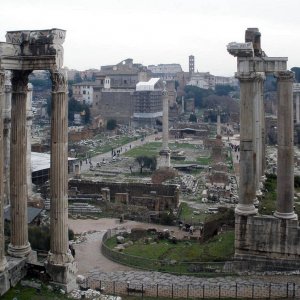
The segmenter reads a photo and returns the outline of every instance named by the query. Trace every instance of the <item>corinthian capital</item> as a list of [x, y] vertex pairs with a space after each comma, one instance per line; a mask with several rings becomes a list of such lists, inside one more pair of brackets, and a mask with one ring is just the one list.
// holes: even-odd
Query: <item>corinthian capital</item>
[[27, 93], [28, 87], [27, 89], [28, 81], [28, 77], [31, 72], [31, 71], [26, 70], [28, 71], [12, 71], [12, 80], [11, 78], [12, 86], [12, 91], [15, 93]]
[[283, 81], [289, 81], [294, 82], [295, 76], [294, 72], [288, 70], [286, 71], [280, 71], [275, 73], [275, 76], [278, 80]]
[[68, 89], [67, 77], [65, 73], [61, 70], [53, 70], [55, 71], [51, 71], [52, 89], [53, 92], [64, 92], [66, 93]]

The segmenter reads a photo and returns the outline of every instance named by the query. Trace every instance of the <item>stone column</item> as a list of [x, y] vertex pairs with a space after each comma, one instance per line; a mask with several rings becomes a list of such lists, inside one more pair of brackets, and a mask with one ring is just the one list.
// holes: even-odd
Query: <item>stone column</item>
[[261, 123], [261, 182], [264, 182], [266, 178], [265, 176], [266, 158], [266, 143], [265, 138], [266, 140], [265, 133], [265, 112], [264, 101], [263, 92], [264, 86], [262, 83], [262, 91], [261, 89], [262, 96], [260, 113]]
[[294, 162], [293, 139], [293, 89], [294, 73], [290, 71], [277, 72], [277, 87], [278, 115], [277, 113], [278, 143], [277, 168], [277, 198], [276, 209], [274, 216], [285, 219], [297, 219], [297, 216], [294, 212]]
[[5, 75], [6, 76], [5, 85], [5, 103], [3, 112], [4, 122], [4, 142], [3, 140], [4, 146], [4, 174], [6, 175], [4, 178], [4, 206], [5, 206], [9, 205], [10, 201], [10, 179], [9, 181], [10, 175], [10, 148], [11, 126], [11, 89], [12, 91], [11, 84], [11, 75], [9, 71], [7, 71]]
[[64, 74], [61, 70], [56, 70], [51, 72], [52, 87], [51, 120], [51, 154], [50, 177], [50, 231], [51, 235], [50, 246], [50, 251], [48, 257], [47, 270], [53, 281], [62, 284], [68, 290], [69, 283], [75, 281], [75, 274], [77, 270], [77, 266], [69, 249], [68, 238], [68, 149], [68, 123], [67, 80]]
[[62, 264], [69, 261], [70, 259], [68, 243], [68, 227], [67, 223], [68, 219], [68, 187], [68, 168], [67, 155], [68, 151], [67, 146], [68, 139], [67, 96], [67, 84], [66, 79], [61, 71], [55, 71], [51, 73], [51, 77], [53, 86], [52, 92], [51, 129], [51, 154], [50, 177], [50, 192], [51, 206], [50, 210], [51, 234], [50, 259], [55, 264]]
[[10, 160], [10, 187], [11, 209], [11, 240], [8, 249], [9, 255], [17, 257], [23, 257], [28, 255], [31, 251], [30, 243], [28, 241], [27, 205], [27, 178], [26, 174], [27, 144], [26, 117], [26, 110], [27, 88], [29, 71], [13, 71], [12, 76], [12, 89], [11, 112], [11, 131]]
[[239, 194], [239, 202], [234, 212], [239, 215], [253, 215], [257, 213], [257, 211], [253, 204], [255, 197], [255, 173], [254, 175], [255, 168], [253, 156], [254, 156], [254, 140], [253, 142], [254, 134], [254, 103], [257, 92], [257, 86], [258, 76], [254, 73], [241, 73], [238, 77], [240, 84], [240, 156], [240, 171]]
[[2, 113], [3, 107], [5, 103], [5, 96], [4, 92], [5, 84], [5, 74], [3, 70], [0, 70], [0, 272], [4, 271], [7, 265], [7, 262], [5, 256], [5, 249], [4, 222], [4, 188], [3, 181], [4, 177], [5, 177], [3, 173], [4, 169], [3, 150], [3, 115]]
[[[262, 165], [262, 114], [263, 92], [264, 74], [260, 73], [257, 79], [257, 88], [258, 88], [255, 99], [255, 114], [254, 112], [255, 120], [255, 127], [254, 131], [255, 139], [254, 138], [255, 146], [255, 178], [256, 192], [256, 196], [260, 197], [262, 194], [260, 189], [261, 187]], [[257, 199], [256, 200], [258, 203]]]
[[220, 136], [221, 134], [221, 123], [220, 112], [220, 108], [218, 108], [217, 117], [217, 135]]
[[299, 124], [300, 122], [300, 112], [299, 108], [300, 102], [300, 92], [296, 92], [296, 123]]
[[164, 86], [162, 94], [163, 108], [163, 124], [162, 149], [159, 154], [160, 154], [160, 162], [159, 167], [170, 167], [170, 150], [168, 145], [169, 129], [169, 123], [168, 125], [169, 117], [169, 113], [168, 115], [169, 107], [169, 101], [168, 92], [166, 88], [166, 84], [167, 83], [163, 82]]
[[32, 84], [29, 83], [28, 86], [27, 100], [26, 115], [26, 120], [27, 140], [27, 171], [26, 169], [27, 177], [27, 198], [28, 200], [32, 200], [32, 178], [31, 157], [31, 139], [32, 119]]

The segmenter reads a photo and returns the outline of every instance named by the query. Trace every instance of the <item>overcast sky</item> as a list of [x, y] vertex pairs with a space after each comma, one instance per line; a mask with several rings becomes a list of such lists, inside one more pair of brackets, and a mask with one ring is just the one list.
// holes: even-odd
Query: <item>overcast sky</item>
[[64, 65], [70, 68], [81, 70], [92, 68], [98, 68], [102, 65], [115, 64], [127, 58], [133, 58], [135, 62], [146, 65], [164, 63], [180, 63], [184, 70], [188, 71], [188, 56], [192, 54], [195, 58], [195, 69], [202, 72], [208, 71], [215, 75], [221, 75], [232, 76], [236, 70], [236, 59], [227, 53], [226, 46], [230, 41], [243, 42], [245, 29], [249, 27], [258, 27], [262, 35], [262, 47], [268, 56], [285, 56], [289, 58], [288, 67], [300, 66], [300, 0], [163, 0], [22, 0], [2, 0], [0, 8], [0, 41], [5, 41], [5, 32], [11, 30], [60, 28], [67, 30], [66, 40], [64, 44], [65, 54]]

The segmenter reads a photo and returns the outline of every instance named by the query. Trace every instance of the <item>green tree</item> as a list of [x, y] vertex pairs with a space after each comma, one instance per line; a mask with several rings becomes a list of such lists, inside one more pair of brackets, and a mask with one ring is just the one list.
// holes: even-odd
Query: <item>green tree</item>
[[203, 89], [196, 86], [187, 85], [184, 90], [185, 92], [185, 99], [194, 98], [195, 100], [195, 106], [201, 108], [203, 105], [203, 98], [213, 94], [213, 91], [209, 89]]
[[228, 85], [216, 85], [215, 88], [215, 93], [219, 96], [225, 96], [229, 95], [230, 92], [234, 90], [234, 88], [232, 86]]
[[136, 157], [135, 161], [139, 164], [140, 168], [140, 173], [142, 174], [144, 168], [148, 168], [152, 171], [156, 170], [157, 165], [157, 161], [156, 157], [151, 157], [143, 155]]
[[108, 130], [114, 130], [116, 128], [117, 124], [116, 120], [114, 119], [109, 119], [107, 122], [107, 127], [106, 125], [107, 129]]
[[194, 114], [190, 114], [189, 121], [190, 122], [197, 122], [197, 116]]

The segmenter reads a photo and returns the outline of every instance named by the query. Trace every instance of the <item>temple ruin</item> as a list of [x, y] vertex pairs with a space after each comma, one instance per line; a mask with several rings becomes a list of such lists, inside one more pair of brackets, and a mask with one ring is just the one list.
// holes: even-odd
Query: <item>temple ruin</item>
[[[66, 31], [59, 29], [52, 29], [48, 30], [24, 31], [9, 31], [6, 35], [6, 42], [0, 42], [0, 133], [0, 164], [1, 168], [0, 179], [0, 295], [4, 294], [10, 287], [15, 285], [26, 273], [24, 267], [27, 262], [34, 262], [37, 254], [32, 250], [28, 240], [27, 207], [28, 189], [27, 178], [28, 130], [30, 123], [30, 117], [27, 113], [29, 103], [27, 99], [28, 87], [28, 76], [34, 70], [46, 70], [50, 71], [52, 83], [51, 148], [50, 187], [51, 201], [50, 218], [50, 230], [51, 234], [50, 249], [46, 265], [47, 272], [53, 282], [68, 291], [74, 287], [77, 268], [77, 264], [70, 252], [68, 242], [68, 209], [67, 194], [68, 190], [67, 145], [68, 141], [67, 132], [68, 121], [67, 114], [67, 79], [61, 68], [63, 64], [63, 49], [62, 45], [65, 39]], [[9, 171], [10, 175], [9, 180], [10, 184], [9, 191], [11, 207], [11, 239], [8, 248], [8, 257], [5, 256], [4, 241], [4, 219], [3, 215], [4, 193], [4, 187], [3, 182], [7, 175], [4, 171]], [[11, 71], [11, 119], [7, 116], [5, 104], [7, 95], [5, 88], [5, 71]], [[4, 166], [4, 147], [3, 140], [9, 127], [11, 133], [9, 149], [10, 160], [9, 167]]]
[[[257, 28], [247, 28], [245, 35], [245, 43], [228, 43], [227, 48], [228, 52], [237, 58], [237, 71], [236, 76], [240, 82], [240, 169], [239, 202], [235, 210], [235, 258], [243, 261], [252, 260], [261, 261], [263, 265], [270, 264], [297, 265], [300, 261], [298, 216], [294, 213], [294, 161], [293, 138], [293, 91], [294, 73], [287, 69], [287, 57], [268, 57], [261, 48], [261, 34]], [[255, 204], [260, 193], [260, 188], [264, 180], [266, 159], [265, 154], [265, 121], [263, 99], [263, 86], [266, 74], [273, 74], [277, 79], [277, 93], [278, 111], [277, 116], [278, 140], [277, 193], [276, 210], [273, 215], [258, 215]]]

